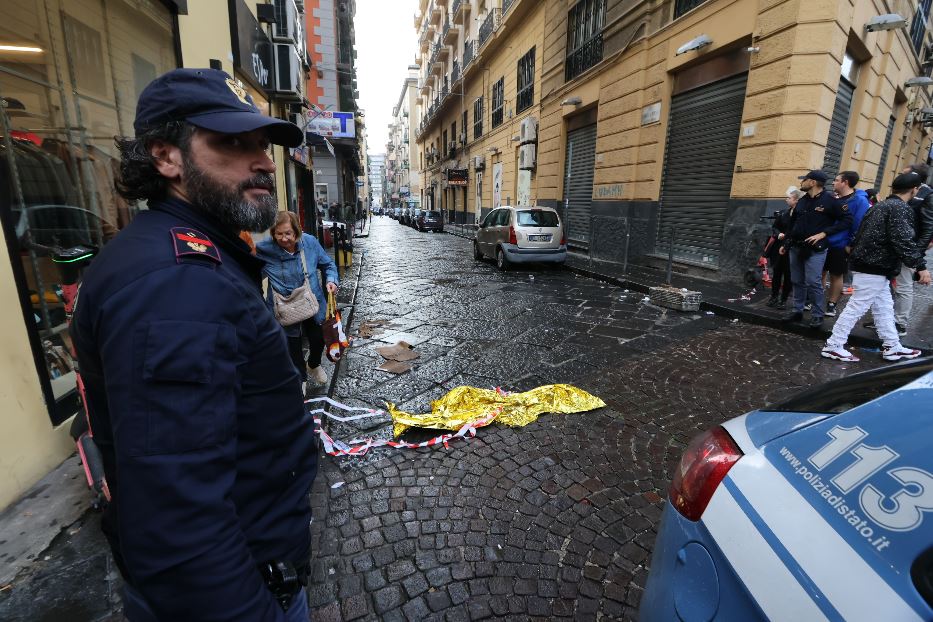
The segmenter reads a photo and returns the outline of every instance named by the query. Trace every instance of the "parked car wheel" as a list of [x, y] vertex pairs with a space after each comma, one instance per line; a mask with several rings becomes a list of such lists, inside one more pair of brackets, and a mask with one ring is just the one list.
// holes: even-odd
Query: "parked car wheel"
[[500, 271], [504, 271], [508, 270], [510, 264], [504, 252], [504, 251], [501, 247], [497, 249], [496, 256], [496, 263], [497, 267]]
[[479, 261], [483, 259], [483, 254], [477, 242], [474, 239], [473, 244], [473, 256], [475, 260]]

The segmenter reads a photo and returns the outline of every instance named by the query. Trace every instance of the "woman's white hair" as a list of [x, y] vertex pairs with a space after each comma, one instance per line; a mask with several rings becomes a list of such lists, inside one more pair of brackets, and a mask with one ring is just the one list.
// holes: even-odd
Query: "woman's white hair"
[[799, 199], [803, 197], [806, 193], [797, 187], [793, 185], [788, 187], [787, 191], [785, 192], [785, 196], [789, 197], [793, 197], [799, 200]]

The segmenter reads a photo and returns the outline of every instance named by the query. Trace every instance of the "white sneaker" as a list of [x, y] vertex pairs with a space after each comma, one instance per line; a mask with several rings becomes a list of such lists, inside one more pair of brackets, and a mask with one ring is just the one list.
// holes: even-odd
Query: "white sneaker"
[[858, 362], [860, 359], [850, 352], [841, 347], [832, 347], [827, 345], [822, 349], [821, 354], [822, 357], [847, 362]]
[[883, 359], [889, 361], [897, 361], [918, 358], [921, 354], [921, 350], [913, 349], [902, 347], [896, 348], [888, 348], [883, 350]]
[[326, 373], [321, 366], [316, 366], [318, 367], [308, 369], [308, 382], [314, 385], [321, 385], [325, 384], [329, 380]]

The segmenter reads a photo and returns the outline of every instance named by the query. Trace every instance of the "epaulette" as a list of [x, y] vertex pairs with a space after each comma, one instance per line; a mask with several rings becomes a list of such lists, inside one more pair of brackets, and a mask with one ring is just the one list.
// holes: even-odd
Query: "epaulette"
[[217, 264], [221, 264], [222, 262], [219, 251], [213, 243], [202, 233], [193, 229], [181, 227], [175, 227], [171, 229], [172, 239], [175, 247], [176, 259], [180, 264], [186, 257], [198, 257], [210, 259]]

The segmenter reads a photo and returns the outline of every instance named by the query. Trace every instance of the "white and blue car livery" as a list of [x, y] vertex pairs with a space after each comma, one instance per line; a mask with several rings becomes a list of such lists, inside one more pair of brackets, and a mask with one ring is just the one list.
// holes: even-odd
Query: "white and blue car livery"
[[[685, 454], [660, 526], [649, 579], [640, 610], [642, 620], [847, 620], [888, 621], [933, 620], [933, 361], [927, 359], [850, 377], [813, 390], [772, 409], [755, 411], [722, 425], [734, 445], [724, 442], [725, 470], [720, 482], [690, 480], [691, 472], [710, 473]], [[691, 505], [691, 497], [704, 487], [715, 487], [703, 509]], [[677, 508], [701, 512], [694, 521]]]

